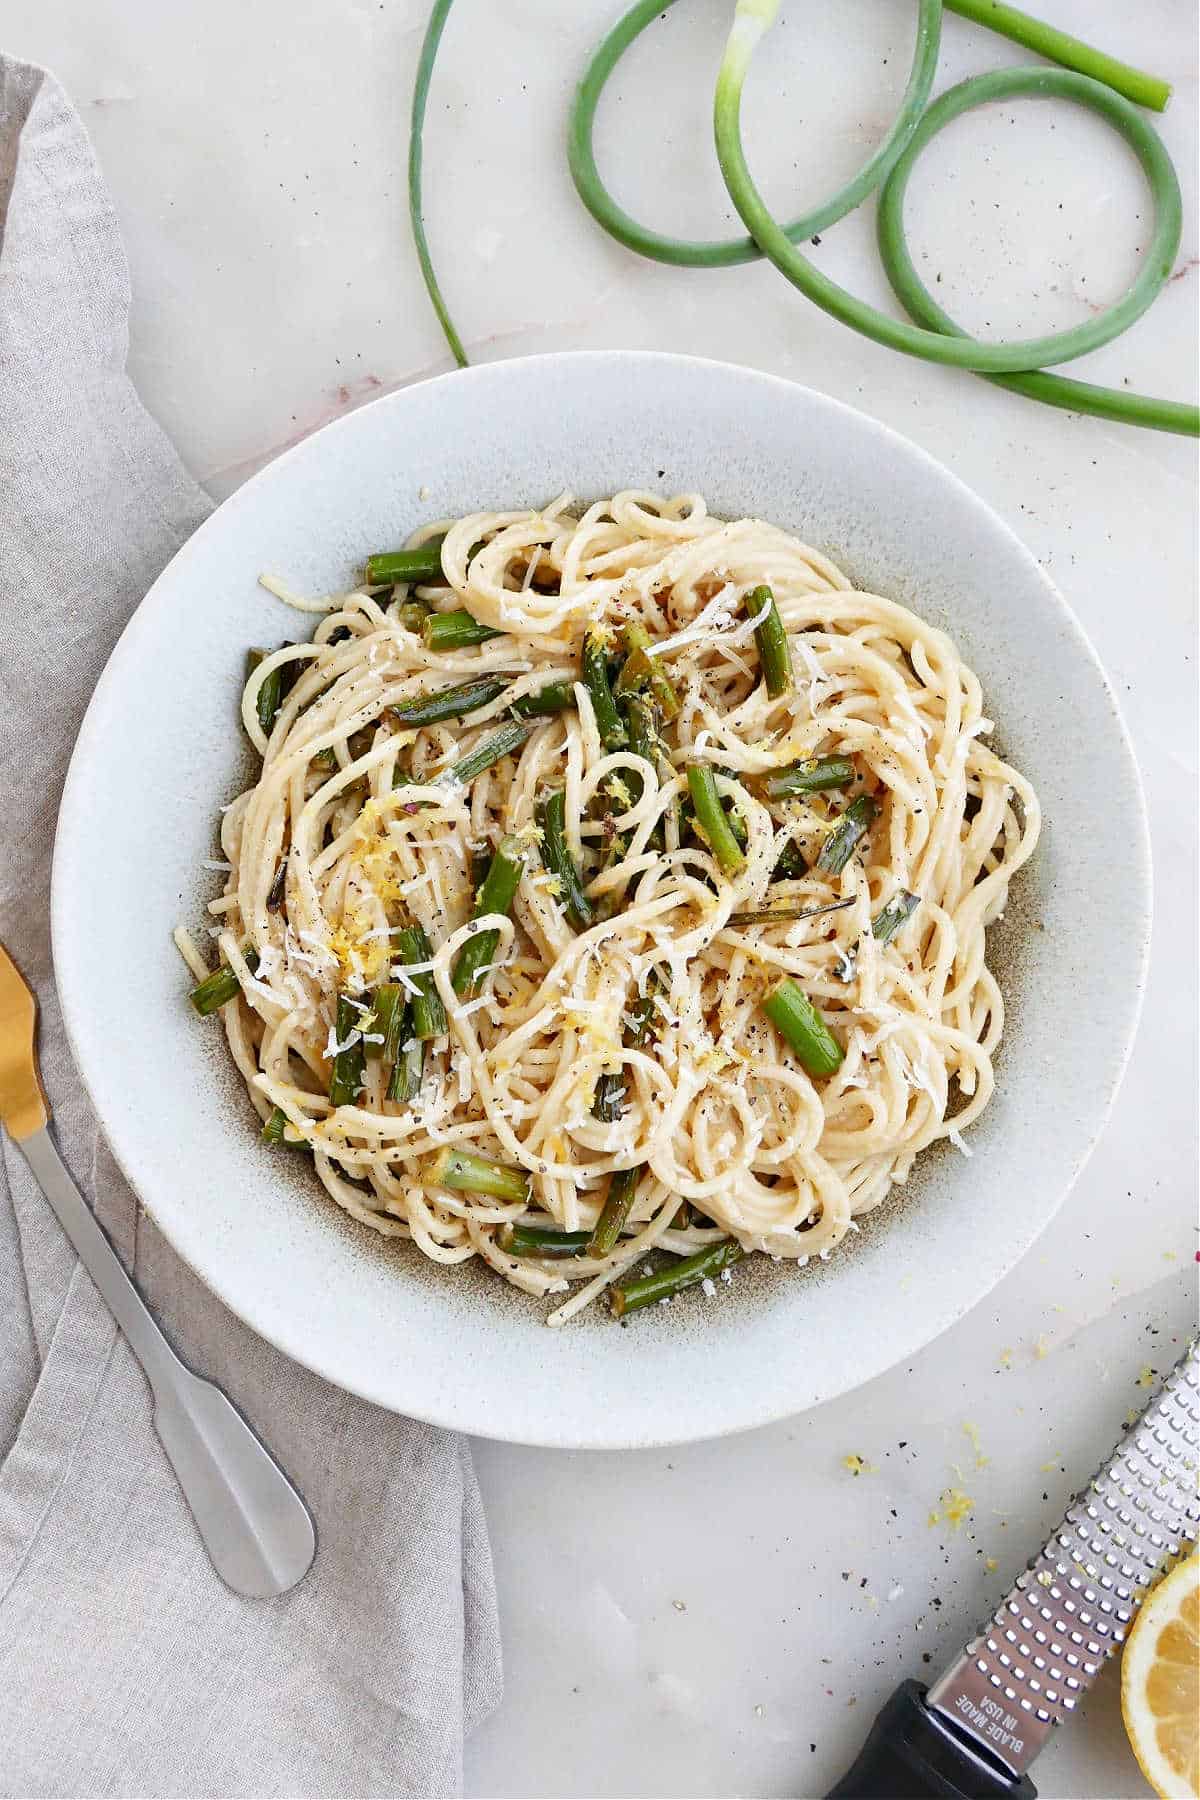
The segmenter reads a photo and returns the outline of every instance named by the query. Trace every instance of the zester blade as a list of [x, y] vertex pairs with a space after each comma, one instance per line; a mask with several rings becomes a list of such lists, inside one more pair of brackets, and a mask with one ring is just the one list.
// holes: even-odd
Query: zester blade
[[1086, 1489], [1077, 1494], [1056, 1531], [957, 1662], [931, 1687], [925, 1703], [1020, 1777], [1056, 1725], [1071, 1715], [1115, 1648], [1124, 1641], [1147, 1589], [1175, 1556], [1194, 1545], [1200, 1528], [1200, 1345], [1194, 1342]]

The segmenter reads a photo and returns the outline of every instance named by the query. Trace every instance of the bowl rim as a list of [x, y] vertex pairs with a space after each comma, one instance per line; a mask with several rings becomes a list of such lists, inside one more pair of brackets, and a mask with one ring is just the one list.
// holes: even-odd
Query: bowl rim
[[1126, 949], [1137, 951], [1122, 1006], [1120, 1054], [1113, 1066], [1106, 1094], [1054, 1197], [1037, 1220], [1010, 1240], [976, 1280], [958, 1285], [946, 1307], [927, 1316], [900, 1353], [872, 1351], [870, 1336], [864, 1336], [861, 1366], [855, 1376], [814, 1397], [747, 1404], [738, 1418], [717, 1417], [703, 1430], [672, 1431], [667, 1421], [653, 1432], [622, 1430], [556, 1430], [486, 1429], [451, 1397], [402, 1405], [367, 1378], [352, 1380], [326, 1356], [279, 1329], [269, 1329], [247, 1313], [226, 1282], [183, 1249], [136, 1175], [137, 1145], [108, 1124], [90, 1074], [84, 1044], [85, 1008], [69, 982], [57, 990], [69, 1048], [104, 1137], [123, 1176], [169, 1245], [207, 1290], [262, 1339], [311, 1372], [364, 1400], [433, 1425], [529, 1447], [573, 1449], [658, 1448], [728, 1436], [777, 1422], [853, 1391], [926, 1347], [973, 1309], [1018, 1265], [1064, 1204], [1109, 1122], [1134, 1046], [1147, 985], [1153, 902], [1153, 877], [1148, 816], [1141, 771], [1117, 694], [1089, 637], [1064, 595], [1006, 520], [956, 473], [902, 433], [856, 406], [786, 377], [727, 361], [662, 350], [565, 350], [477, 364], [414, 381], [363, 403], [285, 448], [217, 505], [173, 555], [127, 619], [96, 684], [70, 758], [56, 823], [51, 880], [51, 940], [56, 986], [59, 967], [69, 967], [74, 883], [69, 861], [86, 807], [83, 775], [106, 697], [133, 664], [155, 592], [203, 554], [208, 538], [219, 532], [231, 512], [253, 505], [256, 492], [309, 453], [315, 440], [330, 442], [355, 428], [361, 414], [403, 406], [408, 393], [450, 383], [466, 386], [520, 378], [533, 367], [619, 365], [681, 369], [702, 380], [712, 373], [776, 390], [846, 416], [942, 483], [948, 483], [1002, 537], [1050, 602], [1105, 695], [1132, 779], [1138, 832], [1126, 850], [1139, 903], [1136, 917], [1127, 921]]

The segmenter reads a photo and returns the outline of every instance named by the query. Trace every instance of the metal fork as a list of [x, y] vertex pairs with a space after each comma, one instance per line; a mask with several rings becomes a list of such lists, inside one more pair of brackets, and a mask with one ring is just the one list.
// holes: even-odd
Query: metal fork
[[172, 1349], [65, 1166], [48, 1131], [50, 1114], [35, 1055], [36, 998], [4, 949], [0, 945], [0, 1118], [21, 1150], [61, 1224], [141, 1364], [154, 1394], [154, 1426], [178, 1479], [214, 1568], [232, 1590], [254, 1598], [276, 1597], [296, 1585], [310, 1568], [316, 1549], [315, 1527], [303, 1499], [246, 1421], [220, 1389], [187, 1368]]

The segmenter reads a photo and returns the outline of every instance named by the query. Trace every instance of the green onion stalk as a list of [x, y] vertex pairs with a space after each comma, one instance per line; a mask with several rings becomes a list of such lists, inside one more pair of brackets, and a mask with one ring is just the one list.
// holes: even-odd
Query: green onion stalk
[[[500, 841], [478, 893], [473, 914], [475, 918], [498, 914], [509, 915], [530, 854], [525, 844], [515, 836], [506, 836]], [[457, 954], [451, 977], [454, 992], [461, 996], [469, 994], [481, 978], [481, 972], [493, 961], [499, 942], [499, 929], [489, 928], [469, 936]]]
[[610, 1293], [610, 1308], [617, 1318], [623, 1318], [626, 1314], [670, 1299], [690, 1287], [718, 1277], [743, 1257], [744, 1251], [736, 1240], [727, 1238], [709, 1246], [693, 1255], [657, 1270], [650, 1275], [614, 1286]]
[[398, 583], [429, 582], [439, 579], [442, 575], [441, 548], [444, 538], [438, 537], [414, 549], [375, 553], [367, 559], [364, 571], [366, 586], [394, 585]]
[[823, 1016], [791, 977], [785, 977], [772, 988], [762, 1002], [762, 1009], [792, 1049], [801, 1065], [810, 1075], [820, 1078], [831, 1076], [843, 1061], [843, 1051]]
[[503, 1251], [518, 1256], [531, 1256], [555, 1258], [582, 1256], [589, 1253], [590, 1234], [587, 1230], [571, 1231], [515, 1223], [502, 1226], [497, 1234], [497, 1244]]
[[542, 856], [545, 867], [557, 879], [568, 919], [579, 930], [585, 930], [594, 920], [594, 910], [584, 890], [581, 874], [568, 847], [565, 828], [565, 790], [559, 789], [551, 793], [537, 808], [537, 822], [542, 834]]
[[[769, 210], [749, 171], [741, 136], [742, 93], [753, 53], [778, 13], [778, 0], [739, 0], [717, 83], [713, 120], [717, 156], [730, 197], [758, 247], [799, 291], [836, 319], [883, 346], [932, 362], [971, 371], [1045, 403], [1133, 424], [1194, 435], [1200, 434], [1200, 409], [1120, 389], [1105, 388], [1043, 372], [1046, 366], [1071, 361], [1113, 340], [1142, 316], [1169, 278], [1182, 234], [1182, 207], [1177, 175], [1157, 134], [1130, 102], [1095, 77], [1103, 67], [1083, 45], [1072, 69], [1019, 68], [992, 72], [961, 83], [906, 121], [907, 137], [880, 187], [876, 238], [886, 274], [914, 324], [897, 320], [849, 293], [801, 253]], [[1077, 327], [1039, 337], [1009, 342], [981, 342], [970, 337], [936, 302], [917, 274], [904, 234], [902, 202], [920, 150], [951, 121], [977, 105], [1029, 95], [1067, 99], [1099, 116], [1122, 136], [1140, 163], [1151, 191], [1155, 224], [1134, 280], [1122, 297]], [[1025, 16], [1006, 9], [1014, 36]], [[1057, 47], [1066, 57], [1070, 40], [1060, 39]], [[990, 9], [980, 6], [977, 15], [986, 23]]]
[[706, 764], [694, 765], [687, 770], [687, 782], [695, 814], [696, 825], [722, 871], [728, 877], [736, 875], [745, 864], [745, 856], [729, 817], [724, 811], [713, 770]]
[[432, 612], [425, 615], [419, 626], [425, 646], [429, 651], [450, 652], [479, 645], [503, 634], [479, 622], [465, 608], [449, 612]]
[[427, 1179], [432, 1185], [445, 1187], [453, 1191], [479, 1193], [503, 1202], [525, 1205], [530, 1197], [528, 1179], [522, 1171], [467, 1151], [446, 1147], [437, 1153], [427, 1170]]
[[422, 966], [432, 961], [432, 949], [427, 936], [421, 926], [411, 926], [396, 933], [395, 952], [396, 963], [404, 973], [404, 984], [409, 995], [412, 1027], [415, 1037], [423, 1043], [444, 1036], [448, 1029], [445, 1011], [431, 970]]
[[[919, 0], [912, 67], [896, 119], [865, 165], [829, 199], [785, 225], [774, 219], [750, 177], [740, 136], [743, 85], [753, 53], [776, 16], [778, 0], [739, 0], [718, 79], [713, 119], [717, 153], [725, 183], [750, 235], [723, 240], [687, 240], [651, 230], [619, 206], [601, 179], [594, 152], [594, 120], [601, 94], [624, 53], [676, 0], [639, 0], [606, 35], [585, 71], [570, 114], [568, 144], [571, 173], [581, 200], [605, 230], [639, 254], [683, 267], [726, 267], [765, 255], [806, 297], [853, 330], [906, 354], [975, 371], [1031, 399], [1132, 424], [1197, 436], [1200, 408], [1041, 372], [1114, 338], [1146, 309], [1170, 275], [1183, 221], [1177, 177], [1161, 142], [1135, 107], [1161, 111], [1170, 97], [1170, 85], [998, 0], [945, 0], [950, 10], [1059, 65], [1059, 69], [1025, 68], [977, 76], [951, 89], [928, 107], [939, 56], [943, 0]], [[1155, 209], [1155, 228], [1138, 277], [1120, 301], [1080, 328], [1015, 345], [976, 344], [937, 304], [918, 278], [903, 235], [902, 200], [916, 158], [935, 133], [971, 106], [1021, 95], [1057, 97], [1091, 109], [1126, 138], [1148, 177]], [[893, 320], [837, 286], [796, 248], [851, 212], [879, 188], [879, 247], [886, 274], [914, 324]]]

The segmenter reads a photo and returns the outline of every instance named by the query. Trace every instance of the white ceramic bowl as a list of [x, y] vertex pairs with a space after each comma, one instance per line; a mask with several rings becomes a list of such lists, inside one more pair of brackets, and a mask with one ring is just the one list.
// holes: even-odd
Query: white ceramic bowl
[[[1141, 992], [1150, 913], [1147, 838], [1136, 770], [1112, 693], [1078, 625], [1030, 554], [978, 498], [911, 444], [864, 416], [800, 386], [735, 367], [659, 354], [559, 355], [472, 368], [380, 399], [291, 449], [228, 500], [177, 555], [130, 621], [98, 686], [78, 740], [60, 816], [54, 866], [53, 929], [58, 982], [73, 1049], [115, 1153], [144, 1204], [178, 1251], [237, 1314], [287, 1353], [335, 1382], [391, 1409], [491, 1437], [559, 1446], [629, 1446], [683, 1441], [763, 1423], [849, 1389], [914, 1351], [972, 1307], [1019, 1258], [1059, 1205], [1101, 1130], [1130, 1047]], [[188, 979], [169, 937], [178, 918], [198, 922], [219, 881], [199, 868], [214, 853], [216, 809], [243, 784], [248, 762], [236, 715], [245, 648], [299, 634], [305, 623], [255, 584], [264, 569], [313, 594], [345, 586], [368, 550], [393, 545], [425, 518], [542, 502], [566, 488], [588, 499], [630, 486], [703, 493], [716, 514], [756, 514], [797, 532], [837, 560], [857, 583], [902, 601], [951, 633], [981, 677], [998, 744], [1037, 785], [1047, 820], [1037, 856], [1019, 877], [994, 953], [1009, 1012], [993, 1103], [971, 1135], [971, 1161], [948, 1149], [926, 1155], [902, 1195], [824, 1266], [802, 1272], [754, 1258], [722, 1293], [616, 1325], [602, 1309], [555, 1333], [542, 1324], [543, 1309], [471, 1265], [445, 1271], [345, 1219], [295, 1158], [265, 1151], [216, 1021], [198, 1021], [185, 1001]]]

